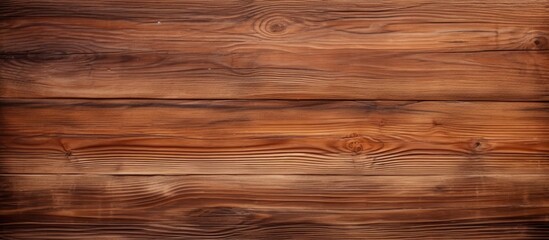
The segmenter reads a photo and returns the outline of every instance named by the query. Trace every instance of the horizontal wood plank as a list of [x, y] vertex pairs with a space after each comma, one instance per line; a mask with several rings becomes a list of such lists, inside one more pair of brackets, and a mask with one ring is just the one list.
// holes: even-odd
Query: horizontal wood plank
[[347, 175], [414, 175], [523, 174], [543, 174], [549, 170], [549, 116], [546, 103], [447, 102], [291, 101], [179, 101], [156, 100], [4, 100], [1, 105], [2, 133], [0, 155], [3, 173], [98, 173], [121, 174], [324, 174]]
[[534, 101], [549, 100], [549, 52], [524, 52], [520, 51], [456, 53], [415, 53], [344, 49], [315, 49], [306, 47], [272, 46], [268, 49], [256, 44], [240, 44], [218, 43], [206, 44], [188, 43], [185, 52], [173, 53], [96, 54], [92, 55], [18, 55], [4, 56], [0, 61], [0, 96], [7, 98], [15, 97], [20, 98], [130, 98], [241, 99], [364, 99], [401, 100], [495, 100], [510, 101], [515, 100]]
[[153, 174], [297, 174], [366, 175], [457, 175], [480, 174], [543, 174], [549, 171], [549, 141], [517, 140], [513, 141], [493, 140], [489, 141], [485, 140], [479, 141], [478, 153], [475, 140], [461, 139], [443, 141], [436, 137], [377, 140], [360, 135], [343, 137], [332, 136], [318, 137], [273, 137], [265, 136], [261, 139], [233, 138], [209, 140], [182, 138], [144, 137], [120, 137], [116, 135], [97, 136], [2, 137], [1, 171], [7, 173], [60, 173], [69, 174], [78, 173], [138, 174], [142, 175]]
[[[96, 219], [72, 217], [47, 217], [40, 215], [27, 215], [15, 220], [11, 217], [0, 226], [0, 232], [5, 239], [29, 239], [48, 240], [89, 238], [98, 239], [209, 239], [230, 239], [241, 240], [264, 239], [353, 239], [359, 240], [366, 239], [473, 239], [505, 240], [526, 239], [546, 240], [547, 236], [547, 221], [545, 217], [549, 208], [500, 208], [480, 210], [426, 210], [422, 209], [410, 210], [391, 210], [355, 211], [344, 215], [325, 213], [314, 214], [309, 212], [287, 213], [256, 211], [251, 212], [236, 208], [224, 207], [201, 210], [197, 212], [205, 212], [206, 217], [198, 217], [202, 222], [183, 223], [179, 220], [167, 222], [154, 220], [142, 222], [134, 222], [126, 219], [117, 221], [106, 218]], [[247, 224], [227, 224], [221, 225], [203, 224], [210, 221], [243, 222]], [[227, 212], [237, 214], [243, 212], [244, 216], [228, 216]], [[387, 219], [398, 219], [390, 223], [386, 223]], [[438, 216], [442, 216], [440, 221], [432, 220]], [[411, 215], [413, 219], [405, 218]], [[383, 220], [375, 220], [376, 217]]]
[[297, 238], [307, 239], [311, 238], [332, 239], [337, 236], [347, 239], [380, 238], [412, 238], [423, 237], [512, 239], [517, 238], [541, 239], [546, 233], [547, 217], [549, 213], [547, 186], [549, 178], [545, 175], [453, 177], [443, 176], [434, 177], [344, 176], [235, 176], [223, 175], [211, 176], [151, 177], [123, 176], [34, 176], [4, 175], [0, 192], [4, 199], [0, 211], [3, 236], [17, 238], [34, 239], [38, 236], [54, 238], [81, 236], [112, 238], [157, 238], [161, 237], [180, 238], [278, 239]]
[[0, 5], [0, 14], [2, 21], [0, 48], [3, 52], [44, 52], [59, 51], [66, 53], [168, 50], [173, 51], [185, 46], [187, 41], [259, 41], [264, 44], [271, 41], [327, 48], [332, 47], [382, 49], [449, 51], [548, 49], [548, 24], [547, 3], [539, 0], [513, 1], [490, 0], [481, 2], [470, 0], [443, 2], [431, 0], [359, 1], [333, 0], [329, 2], [317, 0], [295, 1], [291, 0], [275, 1], [242, 1], [238, 0], [218, 1], [189, 0], [185, 1], [167, 0], [162, 1], [136, 0], [130, 2], [126, 0], [79, 1], [61, 0], [54, 1], [38, 0], [9, 0]]
[[274, 45], [281, 44], [291, 47], [305, 47], [315, 49], [351, 49], [435, 52], [472, 52], [514, 50], [549, 50], [549, 20], [530, 24], [520, 24], [504, 18], [504, 22], [485, 23], [481, 22], [436, 22], [441, 20], [433, 19], [421, 20], [406, 18], [394, 18], [389, 12], [387, 17], [371, 16], [367, 13], [355, 17], [356, 13], [350, 12], [345, 16], [329, 16], [329, 14], [318, 14], [300, 19], [301, 13], [290, 13], [286, 16], [273, 14], [245, 19], [235, 18], [222, 21], [218, 19], [177, 21], [169, 20], [120, 20], [73, 17], [50, 17], [8, 18], [0, 21], [0, 34], [4, 37], [0, 38], [0, 54], [78, 54], [115, 53], [153, 51], [166, 51], [175, 52], [187, 49], [189, 42], [205, 45], [212, 43], [243, 43], [258, 44], [267, 49]]
[[303, 99], [414, 100], [480, 100], [525, 101], [548, 100], [549, 17], [545, 1], [476, 1], [466, 0], [443, 3], [431, 0], [362, 2], [338, 0], [327, 3], [320, 1], [214, 1], [210, 3], [195, 0], [183, 1], [167, 0], [160, 4], [156, 1], [65, 1], [19, 0], [0, 3], [0, 36], [0, 96], [10, 98], [165, 98], [188, 99]]

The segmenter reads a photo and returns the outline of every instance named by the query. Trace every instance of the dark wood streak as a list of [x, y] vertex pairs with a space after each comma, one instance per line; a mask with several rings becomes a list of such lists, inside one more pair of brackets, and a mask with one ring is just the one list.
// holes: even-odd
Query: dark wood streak
[[[29, 215], [10, 216], [11, 223], [0, 226], [0, 231], [6, 239], [66, 239], [86, 237], [104, 239], [181, 239], [185, 238], [200, 239], [333, 239], [339, 238], [352, 239], [413, 239], [422, 238], [445, 239], [496, 239], [500, 240], [523, 239], [547, 239], [547, 220], [543, 219], [549, 208], [525, 208], [517, 207], [458, 210], [433, 210], [421, 209], [357, 211], [341, 213], [332, 211], [314, 212], [303, 212], [249, 210], [236, 207], [214, 207], [198, 209], [189, 213], [199, 215], [171, 221], [166, 220], [162, 221], [145, 219], [137, 220], [106, 218], [83, 218], [36, 215]], [[227, 215], [228, 211], [246, 213], [242, 215]], [[37, 236], [36, 232], [45, 233]]]
[[[194, 136], [209, 139], [218, 138], [228, 131], [234, 131], [226, 137], [248, 137], [260, 134], [272, 134], [280, 136], [320, 136], [333, 135], [344, 137], [354, 133], [365, 135], [382, 133], [408, 136], [419, 135], [423, 137], [434, 136], [442, 136], [450, 139], [455, 138], [518, 140], [523, 139], [542, 140], [547, 138], [547, 102], [499, 102], [385, 101], [298, 101], [210, 100], [184, 101], [164, 100], [43, 100], [6, 99], [1, 101], [3, 135], [91, 134], [96, 135], [121, 133], [132, 136], [138, 135], [175, 136]], [[218, 120], [236, 119], [239, 121], [222, 123]], [[249, 120], [244, 124], [240, 123], [245, 119]], [[29, 119], [29, 114], [35, 117]]]
[[481, 18], [486, 21], [501, 21], [507, 17], [515, 17], [530, 13], [531, 18], [520, 18], [506, 19], [506, 22], [529, 23], [541, 22], [548, 19], [545, 13], [546, 2], [537, 0], [527, 0], [519, 2], [512, 0], [489, 0], [482, 3], [472, 0], [458, 0], [446, 3], [429, 0], [420, 0], [412, 1], [402, 0], [367, 2], [351, 2], [343, 0], [333, 0], [326, 4], [318, 4], [327, 2], [319, 0], [305, 0], [301, 1], [283, 0], [279, 1], [257, 0], [246, 1], [238, 0], [231, 0], [220, 2], [213, 0], [188, 0], [184, 1], [170, 0], [153, 1], [149, 0], [134, 0], [135, 6], [128, 6], [127, 0], [109, 0], [81, 1], [59, 0], [55, 1], [41, 0], [8, 0], [1, 7], [0, 15], [6, 17], [68, 16], [73, 17], [80, 16], [85, 17], [115, 19], [125, 18], [132, 19], [143, 19], [161, 17], [171, 18], [199, 22], [214, 19], [226, 19], [220, 16], [242, 15], [247, 17], [253, 13], [268, 13], [273, 10], [288, 12], [297, 12], [305, 14], [314, 13], [332, 14], [342, 16], [349, 14], [370, 14], [377, 16], [392, 15], [414, 17], [421, 19], [435, 17], [441, 22], [456, 19], [466, 22], [474, 22], [474, 18], [452, 17], [461, 13], [465, 16]]

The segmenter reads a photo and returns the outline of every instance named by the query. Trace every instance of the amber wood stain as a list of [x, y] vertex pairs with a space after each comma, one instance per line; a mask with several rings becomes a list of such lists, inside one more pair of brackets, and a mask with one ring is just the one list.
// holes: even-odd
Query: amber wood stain
[[128, 0], [71, 1], [67, 0], [9, 0], [0, 2], [0, 239], [548, 239], [549, 233], [549, 4], [547, 0], [434, 1], [430, 0], [356, 1], [339, 0], [269, 1]]

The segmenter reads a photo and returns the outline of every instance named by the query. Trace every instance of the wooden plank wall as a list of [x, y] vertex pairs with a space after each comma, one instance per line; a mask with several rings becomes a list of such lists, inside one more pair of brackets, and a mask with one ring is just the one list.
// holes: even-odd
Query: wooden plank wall
[[549, 0], [386, 0], [364, 1], [338, 0], [225, 0], [2, 0], [0, 10], [0, 239], [549, 239]]

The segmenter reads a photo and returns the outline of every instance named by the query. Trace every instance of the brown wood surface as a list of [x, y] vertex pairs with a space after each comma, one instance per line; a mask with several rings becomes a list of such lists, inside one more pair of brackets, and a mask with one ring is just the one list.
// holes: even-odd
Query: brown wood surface
[[0, 0], [0, 239], [369, 239], [549, 239], [549, 0], [450, 0], [386, 0], [364, 1], [342, 0], [133, 0]]
[[10, 222], [3, 230], [4, 236], [34, 239], [36, 232], [51, 233], [45, 237], [57, 238], [70, 237], [77, 235], [90, 237], [179, 238], [284, 239], [290, 238], [319, 239], [407, 238], [460, 236], [473, 239], [510, 239], [543, 237], [547, 229], [546, 218], [549, 213], [547, 186], [548, 176], [537, 175], [448, 177], [444, 176], [368, 176], [290, 176], [286, 175], [238, 176], [223, 175], [178, 177], [174, 176], [44, 176], [11, 176], [3, 176], [6, 180], [0, 194], [6, 197], [0, 211], [3, 223]]
[[0, 4], [1, 25], [0, 34], [0, 75], [3, 80], [0, 91], [2, 97], [32, 98], [161, 98], [208, 99], [320, 99], [449, 100], [514, 100], [531, 101], [548, 99], [549, 65], [549, 18], [547, 1], [453, 1], [449, 3], [434, 1], [234, 1], [137, 1], [128, 8], [128, 1], [17, 1]]
[[137, 0], [130, 6], [128, 0], [73, 1], [69, 0], [8, 0], [0, 6], [0, 16], [4, 17], [2, 32], [10, 32], [1, 41], [4, 52], [45, 52], [60, 51], [64, 53], [81, 53], [160, 50], [176, 50], [180, 47], [186, 48], [187, 41], [212, 42], [249, 41], [266, 43], [279, 42], [313, 46], [336, 47], [340, 46], [374, 49], [422, 50], [441, 51], [506, 50], [536, 50], [548, 48], [547, 0], [506, 0], [488, 1], [462, 0], [443, 2], [428, 0], [364, 1], [332, 0], [328, 2], [320, 0], [306, 0], [302, 1], [286, 0], [273, 1], [265, 0], [248, 1], [234, 0], [223, 1], [211, 0], [167, 0], [157, 1]]
[[185, 49], [167, 53], [56, 55], [12, 55], [0, 60], [0, 73], [4, 80], [0, 91], [4, 97], [34, 98], [39, 97], [132, 98], [182, 98], [201, 99], [205, 98], [224, 99], [240, 98], [249, 99], [259, 98], [266, 99], [352, 99], [441, 100], [467, 99], [486, 100], [549, 100], [549, 51], [506, 51], [462, 53], [417, 53], [355, 49], [317, 49], [306, 46], [293, 47], [281, 45], [271, 46], [267, 50], [263, 44], [187, 43]]
[[406, 175], [514, 173], [518, 174], [545, 173], [549, 170], [549, 129], [546, 103], [452, 102], [427, 101], [421, 102], [319, 101], [214, 101], [119, 100], [3, 100], [1, 130], [4, 136], [1, 142], [5, 149], [1, 154], [3, 172], [18, 173], [60, 173], [203, 174], [310, 174]]

